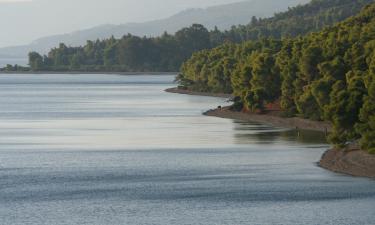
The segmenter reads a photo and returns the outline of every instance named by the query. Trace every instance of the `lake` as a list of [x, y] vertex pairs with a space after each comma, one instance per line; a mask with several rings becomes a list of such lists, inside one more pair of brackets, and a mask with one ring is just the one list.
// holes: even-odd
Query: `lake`
[[292, 224], [305, 225], [322, 224], [373, 225], [375, 220], [375, 180], [354, 177], [332, 173], [320, 168], [316, 164], [328, 146], [322, 133], [302, 132], [299, 136], [296, 131], [259, 124], [202, 116], [203, 111], [228, 104], [225, 99], [174, 94], [163, 92], [165, 88], [173, 87], [173, 76], [135, 76], [97, 75], [0, 75], [0, 224], [13, 225], [63, 225], [67, 224], [110, 225], [130, 224], [139, 225], [191, 225]]

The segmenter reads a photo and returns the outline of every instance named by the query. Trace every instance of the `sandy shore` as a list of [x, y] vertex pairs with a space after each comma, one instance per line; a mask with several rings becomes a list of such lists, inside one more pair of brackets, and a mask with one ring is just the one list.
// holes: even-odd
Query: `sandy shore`
[[364, 177], [375, 178], [375, 156], [368, 153], [357, 148], [349, 148], [345, 150], [340, 150], [332, 149], [327, 151], [322, 157], [319, 163], [321, 167], [338, 173], [342, 173], [354, 176], [359, 176]]
[[[332, 149], [327, 151], [322, 157], [322, 158], [318, 164], [323, 168], [335, 172], [354, 176], [375, 178], [375, 156], [361, 150], [357, 147], [352, 146], [342, 150], [336, 150]], [[237, 120], [258, 122], [275, 126], [300, 129], [326, 132], [330, 132], [332, 128], [331, 124], [325, 122], [321, 122], [298, 118], [284, 118], [274, 115], [245, 113], [241, 112], [235, 112], [226, 107], [227, 108], [211, 110], [205, 113], [205, 115], [223, 118], [237, 119]]]
[[232, 111], [229, 107], [224, 107], [226, 108], [220, 109], [210, 110], [204, 114], [208, 116], [213, 116], [223, 118], [237, 119], [238, 120], [256, 122], [267, 124], [280, 127], [292, 128], [294, 129], [311, 130], [325, 132], [329, 132], [332, 128], [331, 124], [325, 122], [313, 121], [296, 117], [292, 118], [286, 118], [275, 115], [269, 114], [258, 114], [239, 112]]
[[183, 94], [191, 95], [202, 96], [220, 97], [225, 98], [229, 98], [234, 97], [230, 94], [216, 93], [198, 92], [197, 92], [186, 90], [175, 88], [170, 88], [165, 90], [165, 91], [170, 93]]
[[[330, 132], [332, 128], [331, 124], [326, 122], [313, 121], [305, 119], [294, 117], [296, 118], [286, 118], [282, 117], [272, 114], [255, 114], [251, 113], [237, 112], [230, 110], [230, 107], [225, 107], [221, 109], [216, 109], [207, 111], [204, 115], [223, 118], [234, 119], [245, 121], [257, 122], [271, 125], [281, 127], [291, 128], [295, 129], [295, 128], [307, 130], [311, 130], [325, 132]], [[175, 88], [171, 88], [164, 91], [168, 92], [173, 93], [193, 95], [204, 96], [220, 97], [227, 98], [231, 98], [234, 96], [230, 94], [211, 93], [201, 92], [197, 92]]]

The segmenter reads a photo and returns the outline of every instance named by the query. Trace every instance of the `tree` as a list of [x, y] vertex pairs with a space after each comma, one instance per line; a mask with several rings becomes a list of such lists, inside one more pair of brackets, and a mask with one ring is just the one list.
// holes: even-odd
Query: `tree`
[[182, 52], [181, 51], [183, 59], [184, 58], [188, 58], [193, 52], [201, 50], [210, 48], [211, 47], [210, 38], [210, 34], [208, 30], [202, 25], [198, 24], [194, 24], [190, 27], [181, 29], [177, 33], [176, 31], [175, 37], [179, 47], [181, 48]]
[[29, 65], [32, 71], [38, 71], [43, 69], [43, 58], [39, 53], [35, 52], [31, 52], [30, 54], [29, 52]]
[[360, 144], [361, 144], [362, 149], [366, 149], [371, 153], [375, 154], [375, 78], [373, 75], [373, 80], [369, 86], [368, 93], [364, 100], [364, 103], [360, 111], [360, 113], [359, 117], [360, 121], [357, 125], [356, 127], [357, 131], [361, 134]]
[[[185, 83], [187, 89], [198, 87], [202, 90], [211, 91], [228, 90], [224, 82], [230, 83], [236, 101], [233, 107], [237, 110], [246, 109], [257, 112], [265, 110], [268, 103], [277, 104], [279, 99], [285, 116], [298, 116], [315, 120], [324, 120], [333, 123], [333, 130], [329, 138], [332, 143], [341, 147], [350, 142], [354, 142], [360, 139], [363, 149], [374, 152], [374, 123], [375, 75], [375, 2], [359, 14], [341, 23], [318, 32], [301, 37], [276, 40], [268, 38], [255, 41], [249, 41], [239, 44], [233, 44], [230, 49], [228, 43], [210, 50], [205, 50], [194, 54], [182, 68], [183, 72], [180, 79], [186, 78], [190, 81]], [[323, 4], [330, 5], [334, 2], [315, 0], [312, 4]], [[227, 64], [221, 61], [226, 57], [234, 62]], [[335, 17], [327, 13], [331, 20], [335, 22]], [[225, 34], [236, 38], [237, 33]], [[344, 0], [348, 7], [352, 2]], [[261, 25], [262, 20], [256, 22]], [[344, 7], [339, 10], [347, 9], [351, 9]]]
[[[165, 33], [159, 37], [138, 37], [129, 34], [119, 39], [112, 37], [104, 40], [88, 41], [84, 47], [69, 47], [62, 43], [56, 48], [52, 48], [43, 61], [43, 66], [38, 69], [45, 70], [67, 71], [72, 70], [97, 71], [178, 71], [183, 63], [191, 57], [194, 52], [214, 48], [229, 43], [240, 43], [248, 41], [257, 45], [261, 48], [275, 49], [278, 42], [262, 43], [275, 39], [289, 38], [305, 35], [314, 31], [318, 31], [328, 26], [345, 19], [360, 11], [363, 6], [372, 2], [372, 0], [314, 0], [307, 4], [291, 8], [285, 12], [276, 14], [274, 17], [266, 19], [253, 18], [248, 25], [233, 26], [229, 31], [221, 31], [217, 28], [209, 32], [203, 25], [196, 24], [180, 30], [174, 35]], [[366, 64], [366, 52], [370, 47], [359, 44], [353, 48], [351, 52], [345, 52], [347, 46], [351, 44], [350, 41], [357, 40], [361, 37], [371, 40], [371, 30], [367, 30], [360, 35], [361, 24], [351, 23], [352, 30], [342, 29], [340, 33], [332, 33], [326, 36], [327, 40], [322, 46], [317, 46], [323, 48], [322, 55], [332, 60], [329, 55], [341, 53], [345, 61], [356, 61], [356, 70], [361, 70]], [[245, 43], [241, 50], [245, 52], [244, 57], [251, 54]], [[310, 41], [304, 45], [304, 49], [314, 46]], [[298, 83], [304, 86], [307, 81], [306, 76]], [[229, 52], [222, 48], [220, 54], [228, 56]], [[213, 79], [215, 74], [210, 65], [209, 69]], [[221, 85], [224, 89], [229, 90], [228, 85]], [[230, 55], [237, 63], [237, 56]], [[311, 69], [318, 70], [313, 63]], [[79, 60], [74, 56], [79, 54]], [[305, 65], [310, 65], [307, 60]], [[312, 75], [308, 73], [304, 75]]]
[[110, 67], [117, 64], [117, 44], [115, 43], [110, 43], [104, 50], [104, 55], [103, 53], [104, 59], [103, 58], [104, 64], [104, 66], [107, 68], [112, 68]]
[[280, 78], [276, 70], [275, 65], [275, 60], [271, 53], [267, 52], [261, 53], [254, 53], [252, 57], [252, 78], [250, 82], [251, 88], [247, 98], [249, 109], [250, 107], [253, 111], [258, 110], [264, 110], [264, 105], [267, 103], [271, 103], [278, 99], [280, 95]]

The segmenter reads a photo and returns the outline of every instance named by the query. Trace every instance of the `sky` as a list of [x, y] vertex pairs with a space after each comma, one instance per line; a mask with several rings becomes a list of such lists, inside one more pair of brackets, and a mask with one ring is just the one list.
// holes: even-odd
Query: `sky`
[[2, 31], [0, 37], [0, 47], [28, 44], [34, 40], [42, 37], [57, 34], [61, 34], [105, 24], [119, 24], [131, 22], [141, 22], [168, 17], [178, 12], [188, 8], [203, 8], [214, 5], [237, 2], [242, 0], [0, 0], [0, 26]]

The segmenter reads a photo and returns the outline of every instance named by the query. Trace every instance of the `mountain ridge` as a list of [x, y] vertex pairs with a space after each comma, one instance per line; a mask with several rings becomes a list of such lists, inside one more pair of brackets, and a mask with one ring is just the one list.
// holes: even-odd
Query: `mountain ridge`
[[28, 52], [33, 51], [37, 51], [43, 53], [47, 53], [51, 48], [55, 47], [60, 43], [65, 43], [69, 46], [79, 46], [85, 44], [87, 40], [92, 40], [108, 38], [112, 35], [116, 37], [120, 37], [129, 33], [139, 36], [158, 36], [165, 32], [173, 33], [182, 28], [190, 25], [194, 23], [199, 23], [212, 30], [215, 26], [222, 30], [229, 29], [232, 25], [248, 24], [253, 16], [264, 18], [286, 9], [289, 7], [307, 2], [310, 0], [286, 0], [282, 1], [264, 0], [247, 0], [234, 3], [208, 7], [209, 8], [192, 8], [184, 10], [170, 17], [162, 19], [141, 23], [130, 23], [114, 25], [115, 24], [105, 24], [82, 30], [74, 31], [70, 33], [53, 35], [44, 37], [37, 39], [30, 44], [0, 48], [0, 58], [26, 58]]

